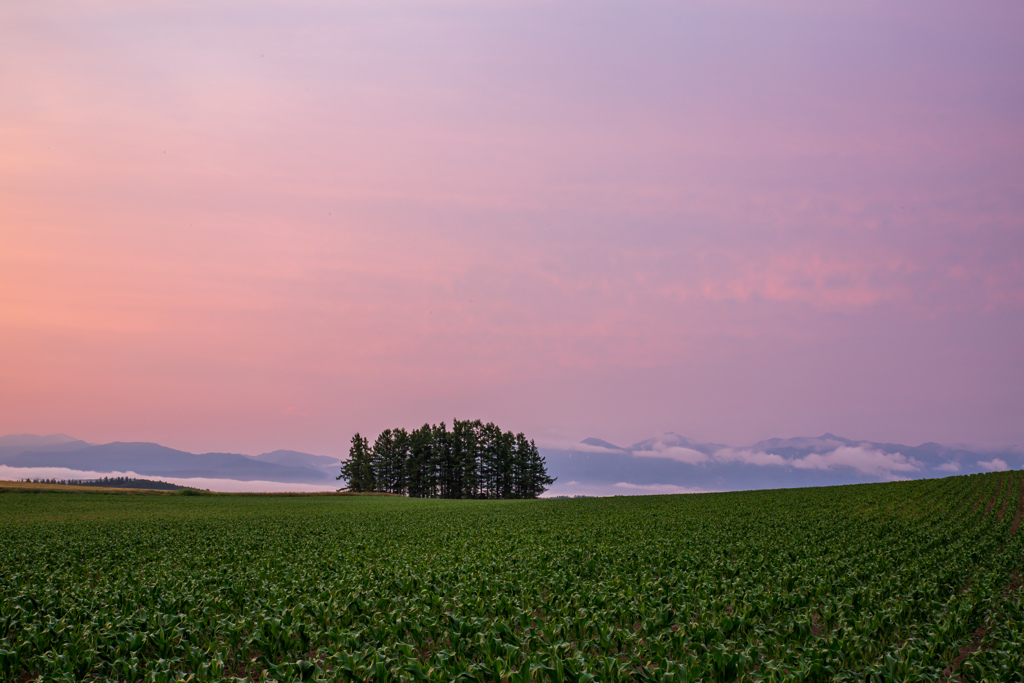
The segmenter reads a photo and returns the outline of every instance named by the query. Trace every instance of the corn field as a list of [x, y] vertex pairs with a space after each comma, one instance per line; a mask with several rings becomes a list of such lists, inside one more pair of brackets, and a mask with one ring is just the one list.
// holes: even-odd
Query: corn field
[[204, 495], [106, 495], [0, 492], [0, 679], [7, 681], [527, 681], [1019, 681], [1024, 668], [1024, 533], [1018, 533], [1024, 501], [1024, 472], [1006, 472], [931, 480], [824, 488], [695, 495], [561, 500], [433, 500], [396, 497], [279, 497]]

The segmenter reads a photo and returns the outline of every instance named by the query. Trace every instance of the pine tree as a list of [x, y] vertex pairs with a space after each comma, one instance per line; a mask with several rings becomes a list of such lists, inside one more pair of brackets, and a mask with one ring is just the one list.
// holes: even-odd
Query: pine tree
[[369, 492], [375, 490], [375, 480], [373, 468], [372, 456], [367, 439], [356, 433], [352, 439], [349, 454], [349, 459], [342, 463], [340, 475], [335, 479], [343, 479], [347, 482], [347, 486], [340, 490], [347, 490], [353, 492]]
[[550, 477], [546, 470], [546, 464], [533, 440], [528, 440], [521, 432], [517, 437], [517, 455], [520, 461], [520, 470], [521, 474], [518, 497], [529, 498], [535, 498], [541, 494], [554, 483], [555, 479]]
[[435, 496], [443, 498], [458, 498], [458, 465], [453, 453], [452, 434], [448, 431], [446, 423], [442, 422], [432, 428], [432, 448], [436, 465], [436, 473], [437, 479]]
[[481, 431], [483, 426], [479, 420], [471, 421], [462, 421], [455, 419], [453, 423], [452, 434], [452, 457], [457, 466], [457, 495], [453, 497], [466, 498], [480, 498]]
[[360, 466], [359, 473], [359, 478], [361, 483], [362, 491], [367, 492], [379, 491], [376, 469], [372, 451], [368, 445], [368, 441], [364, 438], [362, 441], [362, 445], [359, 462]]
[[394, 477], [392, 469], [394, 444], [394, 432], [390, 429], [386, 429], [376, 438], [372, 450], [372, 458], [379, 490], [392, 493]]
[[405, 494], [407, 490], [407, 485], [406, 481], [409, 455], [409, 434], [402, 428], [393, 430], [393, 441], [391, 454], [389, 460], [389, 470], [391, 474], [391, 493]]
[[427, 423], [418, 429], [412, 431], [409, 435], [409, 454], [406, 472], [408, 492], [411, 497], [433, 497], [436, 480], [433, 441], [433, 427]]
[[513, 497], [514, 483], [514, 456], [515, 438], [512, 431], [501, 433], [497, 453], [498, 489], [498, 498], [508, 499]]
[[502, 431], [493, 423], [488, 423], [480, 429], [479, 448], [479, 476], [481, 484], [479, 494], [483, 498], [500, 498], [500, 476], [499, 455], [502, 439]]

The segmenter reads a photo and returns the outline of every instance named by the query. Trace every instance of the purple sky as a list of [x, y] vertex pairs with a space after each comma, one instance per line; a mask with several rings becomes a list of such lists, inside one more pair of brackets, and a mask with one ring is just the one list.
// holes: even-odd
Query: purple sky
[[1024, 442], [1024, 11], [1020, 2], [766, 3], [157, 2], [95, 1], [57, 9], [25, 0], [0, 5], [0, 432], [65, 432], [92, 441], [149, 440], [188, 450], [344, 452], [350, 433], [461, 417], [489, 419], [553, 445], [595, 436], [625, 444], [669, 430], [705, 440], [741, 445], [766, 437], [829, 432], [878, 441], [1007, 444]]

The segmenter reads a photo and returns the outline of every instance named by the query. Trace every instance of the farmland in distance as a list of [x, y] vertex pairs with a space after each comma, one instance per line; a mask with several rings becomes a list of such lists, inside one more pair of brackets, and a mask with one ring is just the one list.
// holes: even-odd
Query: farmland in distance
[[352, 496], [102, 495], [83, 493], [5, 491], [0, 497], [0, 679], [167, 681], [183, 680], [476, 681], [815, 681], [1020, 680], [1024, 665], [1024, 533], [1018, 533], [1024, 502], [1024, 473], [1019, 471], [884, 484], [698, 495], [561, 500], [464, 501]]

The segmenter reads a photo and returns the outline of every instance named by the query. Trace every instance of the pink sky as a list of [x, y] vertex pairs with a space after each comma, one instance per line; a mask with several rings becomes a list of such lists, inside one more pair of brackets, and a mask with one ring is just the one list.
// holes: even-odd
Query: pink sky
[[193, 451], [262, 452], [284, 447], [340, 455], [351, 433], [460, 417], [490, 419], [551, 445], [595, 436], [626, 444], [667, 430], [739, 446], [765, 437], [833, 433], [882, 442], [1024, 443], [1024, 10], [1018, 2], [811, 3], [443, 2], [84, 2], [61, 8], [15, 0], [0, 4], [0, 433], [68, 433], [90, 441], [145, 440]]

